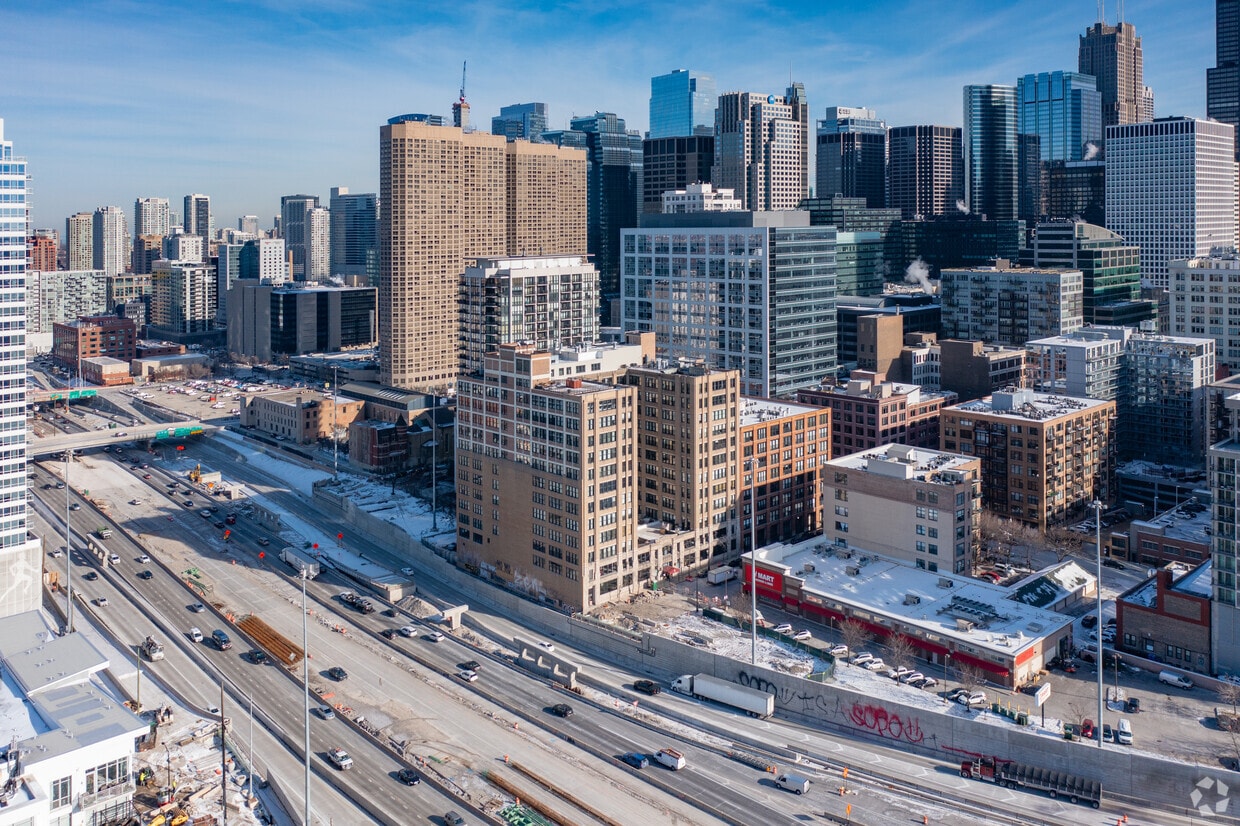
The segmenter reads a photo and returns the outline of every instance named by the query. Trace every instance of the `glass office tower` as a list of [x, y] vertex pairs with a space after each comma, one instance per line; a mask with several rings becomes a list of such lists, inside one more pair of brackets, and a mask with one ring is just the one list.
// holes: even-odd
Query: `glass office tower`
[[964, 120], [962, 145], [965, 175], [965, 199], [969, 211], [999, 221], [1015, 219], [1018, 215], [1017, 89], [1013, 86], [995, 85], [969, 85], [964, 88]]
[[1020, 134], [1035, 134], [1040, 137], [1041, 161], [1061, 160], [1068, 161], [1084, 160], [1093, 154], [1087, 145], [1093, 144], [1096, 151], [1102, 144], [1101, 95], [1097, 90], [1096, 80], [1091, 76], [1069, 71], [1057, 71], [1025, 75], [1017, 80], [1018, 130]]
[[670, 73], [652, 78], [651, 83], [649, 139], [689, 136], [696, 134], [712, 134], [714, 127], [714, 113], [717, 102], [716, 84], [712, 76], [683, 69], [677, 69]]

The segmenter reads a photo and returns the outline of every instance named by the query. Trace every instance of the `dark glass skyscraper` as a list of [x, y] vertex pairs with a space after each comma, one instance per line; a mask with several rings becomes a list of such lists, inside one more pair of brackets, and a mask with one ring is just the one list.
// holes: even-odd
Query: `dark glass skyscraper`
[[303, 281], [307, 279], [306, 265], [309, 240], [307, 222], [307, 215], [311, 209], [319, 207], [319, 196], [299, 194], [281, 197], [281, 216], [280, 231], [292, 259], [294, 280]]
[[651, 83], [649, 139], [686, 136], [698, 134], [712, 134], [714, 127], [714, 113], [717, 101], [715, 80], [709, 75], [682, 69], [678, 69], [668, 74], [652, 77]]
[[899, 208], [905, 219], [959, 211], [956, 203], [963, 201], [964, 195], [961, 129], [956, 127], [920, 125], [891, 128], [888, 133], [888, 206]]
[[662, 197], [664, 192], [683, 189], [690, 184], [710, 182], [715, 143], [713, 135], [687, 136], [643, 140], [642, 200], [644, 213], [660, 213], [662, 209]]
[[971, 85], [964, 88], [964, 121], [962, 142], [965, 177], [965, 200], [970, 212], [984, 215], [992, 220], [1003, 221], [1015, 219], [1018, 214], [1018, 159], [1016, 87], [1001, 85]]
[[1101, 97], [1094, 77], [1070, 71], [1057, 71], [1025, 75], [1017, 80], [1018, 130], [1021, 134], [1037, 134], [1040, 139], [1041, 161], [1059, 160], [1072, 161], [1082, 160], [1089, 151], [1087, 145], [1102, 146]]
[[600, 311], [605, 322], [609, 319], [611, 301], [619, 297], [619, 246], [621, 229], [636, 227], [642, 194], [643, 148], [640, 133], [626, 130], [625, 121], [614, 114], [600, 112], [590, 116], [572, 118], [569, 130], [545, 133], [548, 140], [561, 146], [583, 146], [587, 151], [587, 248], [599, 272], [601, 300]]
[[491, 120], [491, 134], [504, 136], [509, 140], [524, 139], [533, 142], [541, 142], [543, 133], [547, 130], [548, 104], [540, 102], [524, 103], [500, 107], [500, 114]]
[[816, 196], [823, 198], [838, 194], [848, 197], [863, 197], [868, 207], [879, 208], [885, 206], [887, 146], [887, 128], [885, 122], [877, 118], [872, 110], [850, 107], [829, 107], [823, 120], [817, 123], [817, 173]]
[[378, 280], [378, 196], [374, 193], [350, 194], [344, 186], [331, 189], [330, 208], [330, 237], [331, 275], [368, 277], [373, 282]]
[[1207, 116], [1216, 120], [1233, 125], [1240, 131], [1240, 0], [1216, 0], [1216, 67], [1207, 69]]

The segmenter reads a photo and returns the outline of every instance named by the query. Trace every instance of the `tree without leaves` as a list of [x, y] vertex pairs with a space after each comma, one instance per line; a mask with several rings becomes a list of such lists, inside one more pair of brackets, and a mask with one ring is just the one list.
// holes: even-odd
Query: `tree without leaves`
[[897, 668], [904, 667], [912, 667], [917, 650], [917, 646], [907, 637], [901, 634], [892, 634], [888, 639], [887, 644], [890, 660], [890, 665]]
[[1221, 701], [1231, 705], [1233, 714], [1237, 714], [1237, 704], [1240, 703], [1240, 684], [1230, 682], [1226, 682], [1216, 691]]
[[968, 664], [963, 664], [956, 667], [957, 677], [961, 687], [969, 692], [973, 692], [981, 686], [984, 680], [984, 675], [981, 669], [976, 666]]
[[854, 619], [847, 619], [840, 626], [841, 637], [843, 642], [853, 654], [857, 653], [870, 641], [872, 634], [863, 623]]

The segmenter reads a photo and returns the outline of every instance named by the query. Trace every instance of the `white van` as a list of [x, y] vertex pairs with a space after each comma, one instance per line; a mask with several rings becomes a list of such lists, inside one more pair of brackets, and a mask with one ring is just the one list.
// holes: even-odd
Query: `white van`
[[1120, 718], [1116, 734], [1116, 741], [1118, 744], [1129, 745], [1133, 745], [1133, 734], [1130, 722], [1127, 718]]
[[808, 791], [810, 782], [806, 777], [796, 774], [780, 774], [776, 779], [776, 785], [780, 788], [785, 790], [792, 791], [798, 795], [804, 794]]
[[1162, 670], [1159, 675], [1159, 681], [1166, 684], [1186, 690], [1194, 688], [1194, 682], [1189, 678], [1176, 672], [1168, 670]]

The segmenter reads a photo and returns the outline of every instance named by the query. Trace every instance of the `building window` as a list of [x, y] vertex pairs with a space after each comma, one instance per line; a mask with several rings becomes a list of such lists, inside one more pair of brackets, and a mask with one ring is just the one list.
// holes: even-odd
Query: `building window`
[[71, 777], [64, 777], [53, 781], [51, 787], [51, 807], [54, 809], [69, 805], [71, 802]]
[[128, 781], [128, 757], [115, 760], [90, 769], [86, 773], [86, 794], [91, 795], [114, 786]]

